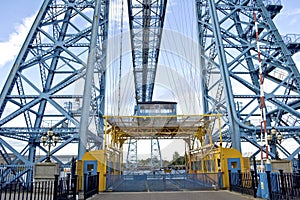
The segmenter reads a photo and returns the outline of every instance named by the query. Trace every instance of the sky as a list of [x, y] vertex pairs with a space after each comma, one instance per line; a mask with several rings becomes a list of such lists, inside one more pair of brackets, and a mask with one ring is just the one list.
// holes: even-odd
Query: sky
[[[6, 80], [15, 58], [19, 52], [27, 34], [40, 7], [41, 7], [43, 0], [15, 0], [13, 1], [2, 1], [0, 9], [0, 69], [1, 73], [0, 80], [0, 89], [1, 91]], [[275, 17], [274, 21], [281, 35], [292, 34], [300, 34], [300, 0], [281, 0], [283, 8], [280, 14]], [[300, 53], [296, 54], [293, 57], [299, 69], [300, 69]], [[169, 0], [169, 2], [176, 1], [180, 1], [178, 0]], [[269, 0], [272, 1], [279, 1], [277, 0]], [[182, 0], [187, 1], [189, 0]]]

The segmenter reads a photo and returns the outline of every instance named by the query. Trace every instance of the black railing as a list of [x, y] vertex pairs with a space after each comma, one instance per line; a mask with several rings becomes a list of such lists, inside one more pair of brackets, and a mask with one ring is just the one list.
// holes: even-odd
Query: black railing
[[86, 199], [93, 196], [93, 195], [98, 193], [99, 183], [99, 172], [96, 172], [98, 173], [94, 175], [90, 174], [84, 174], [84, 199]]
[[66, 178], [59, 178], [57, 174], [53, 180], [45, 181], [35, 181], [30, 183], [26, 185], [21, 182], [14, 182], [7, 184], [0, 184], [0, 200], [10, 200], [14, 199], [31, 200], [63, 200], [61, 199], [67, 200], [76, 199], [77, 185], [77, 178], [76, 174], [72, 179], [69, 174]]
[[248, 172], [241, 172], [239, 169], [238, 172], [231, 172], [229, 169], [229, 175], [230, 191], [234, 191], [237, 192], [244, 194], [252, 195], [252, 196], [256, 197], [257, 187], [256, 180], [255, 178], [256, 174], [254, 171]]
[[57, 200], [74, 199], [74, 200], [76, 199], [77, 187], [77, 175], [74, 175], [71, 179], [70, 174], [68, 174], [67, 177], [58, 179], [58, 175], [55, 175], [54, 188], [54, 197], [53, 199]]
[[[279, 173], [275, 172], [266, 171], [267, 178], [265, 181], [267, 182], [269, 198], [271, 200], [296, 200], [300, 199], [300, 173], [283, 173], [283, 170], [279, 170]], [[240, 171], [236, 172], [229, 171], [229, 175], [230, 191], [238, 192], [244, 194], [248, 194], [252, 195], [256, 198], [257, 188], [257, 184], [255, 180], [256, 176], [257, 176], [254, 171], [242, 173]], [[259, 180], [262, 181], [264, 180]]]
[[37, 182], [32, 182], [31, 184], [25, 185], [24, 184], [20, 182], [16, 182], [8, 184], [3, 187], [1, 185], [0, 190], [0, 199], [2, 200], [19, 199], [30, 200], [32, 199], [37, 200], [52, 199], [54, 186], [54, 181], [41, 181]]
[[270, 196], [270, 200], [282, 200], [291, 199], [291, 200], [295, 199], [300, 199], [300, 173], [283, 173], [283, 170], [279, 170], [279, 173], [273, 173], [267, 172], [267, 175], [271, 178], [268, 178], [268, 185], [270, 185], [269, 190], [271, 194]]

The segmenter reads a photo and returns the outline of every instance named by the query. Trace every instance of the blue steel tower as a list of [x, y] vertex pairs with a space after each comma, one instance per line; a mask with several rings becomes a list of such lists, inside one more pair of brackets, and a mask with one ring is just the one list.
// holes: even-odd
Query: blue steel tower
[[[282, 8], [280, 1], [268, 0], [196, 0], [199, 40], [203, 52], [202, 67], [203, 76], [202, 85], [203, 98], [203, 113], [218, 113], [223, 114], [223, 141], [229, 142], [235, 148], [241, 151], [241, 141], [250, 143], [258, 148], [265, 146], [266, 140], [271, 139], [270, 144], [271, 150], [269, 154], [272, 158], [276, 158], [276, 148], [283, 152], [291, 160], [300, 151], [300, 147], [293, 152], [289, 152], [278, 141], [273, 141], [272, 135], [277, 133], [284, 139], [292, 138], [300, 145], [299, 131], [300, 127], [299, 121], [300, 115], [300, 74], [291, 55], [299, 51], [299, 44], [291, 40], [286, 44], [274, 24], [273, 20]], [[262, 128], [261, 121], [261, 111], [262, 103], [265, 108], [266, 126]], [[265, 90], [260, 91], [260, 82], [264, 82]], [[260, 78], [259, 65], [261, 65], [262, 70]], [[268, 134], [267, 138], [263, 135], [263, 131]], [[215, 139], [217, 140], [219, 135], [215, 134]], [[255, 19], [257, 24], [257, 31], [255, 25]], [[264, 99], [261, 98], [263, 92]]]
[[[17, 171], [12, 166], [19, 165], [31, 166], [35, 163], [45, 161], [47, 151], [40, 142], [42, 135], [51, 129], [59, 139], [58, 145], [50, 150], [50, 158], [62, 165], [66, 164], [53, 155], [59, 151], [66, 151], [71, 148], [73, 143], [79, 144], [79, 160], [86, 150], [102, 148], [104, 100], [105, 91], [106, 43], [108, 22], [109, 0], [89, 0], [85, 1], [73, 0], [45, 0], [17, 57], [1, 93], [0, 104], [0, 152], [3, 159], [8, 166], [7, 170], [14, 174], [13, 178], [9, 177], [9, 173], [3, 172], [2, 182], [25, 181], [23, 177], [27, 173], [27, 181], [32, 181], [32, 168], [26, 167]], [[37, 152], [44, 152], [37, 160]]]

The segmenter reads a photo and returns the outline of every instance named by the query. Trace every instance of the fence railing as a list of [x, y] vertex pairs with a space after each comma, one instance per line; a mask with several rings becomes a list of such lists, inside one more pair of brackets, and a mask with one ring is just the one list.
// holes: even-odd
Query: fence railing
[[32, 172], [33, 170], [33, 166], [31, 165], [0, 165], [0, 183], [2, 186], [2, 187], [8, 184], [16, 182], [21, 182], [26, 183], [27, 181], [27, 176], [26, 176], [28, 172]]
[[69, 175], [68, 173], [66, 178], [58, 178], [58, 175], [55, 175], [54, 192], [54, 198], [52, 198], [56, 200], [71, 199], [76, 199], [77, 190], [77, 186], [78, 180], [77, 175], [73, 175], [75, 176], [71, 178], [70, 173]]
[[27, 200], [36, 199], [34, 200], [50, 199], [52, 200], [53, 198], [54, 181], [40, 181], [38, 182], [33, 182], [27, 185], [22, 184], [24, 183], [19, 182], [15, 182], [8, 184], [4, 186], [0, 185], [0, 198], [1, 200], [12, 199], [22, 199]]
[[94, 175], [90, 174], [84, 174], [84, 199], [86, 199], [93, 196], [93, 195], [98, 193], [99, 183], [99, 172], [96, 172], [98, 173]]
[[193, 190], [210, 190], [215, 189], [222, 188], [222, 173], [210, 173], [188, 174], [160, 174], [138, 174], [116, 175], [106, 175], [106, 180], [107, 184], [106, 191], [127, 192], [134, 192], [157, 191], [170, 191]]
[[[279, 170], [279, 172], [274, 172], [266, 171], [266, 180], [260, 180], [260, 182], [264, 182], [268, 186], [267, 189], [268, 198], [271, 200], [293, 200], [300, 199], [300, 173], [283, 173], [283, 170]], [[229, 171], [229, 175], [230, 191], [238, 192], [244, 194], [248, 194], [252, 195], [256, 197], [258, 185], [256, 180], [257, 175], [254, 171], [241, 173], [243, 172], [233, 172]]]
[[273, 173], [267, 172], [268, 180], [268, 184], [270, 184], [269, 191], [271, 195], [270, 196], [270, 200], [275, 200], [296, 199], [300, 199], [300, 173], [283, 173], [283, 170], [279, 170], [279, 173]]
[[238, 192], [244, 194], [253, 195], [251, 196], [256, 197], [257, 187], [256, 174], [254, 171], [248, 172], [241, 172], [240, 170], [237, 172], [231, 172], [229, 169], [229, 175], [230, 191], [233, 191]]
[[35, 181], [28, 184], [24, 184], [23, 182], [12, 182], [8, 184], [0, 184], [0, 200], [10, 200], [14, 199], [31, 200], [61, 200], [76, 199], [77, 187], [77, 176], [70, 178], [70, 174], [66, 177], [60, 179], [58, 175], [56, 175], [53, 180], [41, 181]]

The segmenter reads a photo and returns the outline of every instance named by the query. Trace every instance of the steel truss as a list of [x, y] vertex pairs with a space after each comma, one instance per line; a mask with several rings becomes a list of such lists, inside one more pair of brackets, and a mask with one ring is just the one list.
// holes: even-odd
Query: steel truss
[[[40, 143], [41, 136], [51, 128], [59, 138], [59, 144], [51, 149], [50, 157], [61, 165], [65, 164], [53, 155], [61, 150], [66, 151], [68, 146], [72, 143], [78, 143], [80, 137], [79, 133], [80, 125], [85, 118], [88, 123], [86, 132], [82, 133], [88, 135], [84, 145], [87, 149], [96, 149], [101, 148], [103, 135], [103, 120], [105, 83], [105, 62], [106, 52], [105, 42], [107, 35], [109, 1], [103, 0], [91, 0], [87, 1], [77, 0], [45, 0], [18, 55], [3, 89], [1, 93], [0, 106], [0, 151], [5, 164], [12, 165], [22, 164], [31, 166], [46, 159], [46, 155], [40, 157], [37, 161], [36, 156], [38, 150], [46, 154], [47, 150]], [[92, 83], [86, 87], [91, 91], [91, 102], [85, 109], [82, 105], [84, 91], [83, 86], [87, 79]], [[24, 173], [13, 177], [2, 177], [6, 183], [18, 180], [23, 181]], [[32, 170], [27, 170], [27, 182], [32, 180]], [[87, 77], [88, 65], [91, 69], [92, 79]], [[88, 113], [81, 118], [82, 112]], [[93, 24], [98, 24], [97, 28], [93, 28]]]
[[[47, 150], [40, 143], [41, 136], [51, 128], [60, 139], [59, 144], [50, 151], [51, 158], [60, 164], [64, 164], [54, 154], [74, 143], [80, 143], [81, 154], [87, 149], [102, 148], [103, 132], [103, 123], [102, 118], [104, 109], [106, 44], [108, 24], [109, 0], [104, 0], [45, 0], [11, 70], [0, 97], [0, 155], [9, 166], [20, 165], [32, 166], [36, 162], [45, 161]], [[300, 74], [291, 56], [299, 50], [299, 42], [284, 42], [272, 20], [279, 12], [282, 7], [278, 1], [248, 0], [195, 0], [198, 20], [199, 42], [203, 52], [202, 66], [203, 78], [202, 82], [203, 100], [203, 112], [207, 114], [214, 113], [222, 114], [224, 123], [222, 132], [224, 142], [231, 142], [233, 147], [241, 150], [241, 140], [248, 142], [259, 148], [261, 135], [260, 121], [260, 98], [258, 60], [258, 53], [254, 23], [254, 12], [257, 12], [258, 37], [265, 89], [265, 97], [267, 129], [271, 131], [272, 125], [285, 139], [292, 138], [300, 145]], [[128, 2], [135, 84], [137, 102], [151, 101], [152, 97], [167, 0], [153, 0], [135, 1], [129, 0]], [[32, 180], [32, 167], [25, 171], [13, 171], [15, 179], [10, 179], [10, 173], [2, 173], [7, 175], [3, 180], [8, 183], [17, 179], [21, 181]], [[271, 148], [270, 156], [275, 157], [275, 146], [292, 160], [299, 151], [300, 147], [293, 152], [288, 152], [282, 145], [275, 143]], [[218, 127], [212, 127], [214, 141], [219, 139]], [[44, 153], [37, 161], [36, 155], [37, 149]], [[23, 174], [27, 174], [26, 180]]]
[[152, 96], [154, 87], [155, 78], [161, 41], [163, 27], [165, 15], [166, 10], [167, 0], [146, 0], [140, 1], [128, 0], [129, 19], [131, 39], [132, 53], [134, 72], [134, 76], [136, 96], [136, 102], [147, 102], [152, 100]]
[[[260, 106], [260, 96], [258, 60], [258, 52], [262, 60], [263, 78], [265, 89], [265, 99], [267, 131], [271, 130], [272, 126], [283, 135], [283, 139], [294, 138], [299, 144], [300, 114], [300, 74], [290, 54], [298, 51], [299, 45], [294, 48], [290, 45], [285, 44], [272, 20], [280, 11], [282, 7], [279, 1], [247, 0], [196, 0], [197, 13], [198, 19], [199, 42], [205, 57], [202, 62], [204, 76], [202, 82], [204, 113], [219, 113], [224, 115], [223, 119], [225, 123], [223, 130], [223, 140], [231, 143], [234, 148], [241, 150], [241, 140], [250, 143], [258, 148], [261, 147], [260, 139], [261, 133], [260, 121], [261, 117]], [[278, 143], [271, 147], [270, 156], [274, 158], [276, 153], [275, 146], [285, 153], [287, 152], [288, 159], [292, 159], [299, 152], [299, 148], [293, 152], [289, 152]], [[257, 48], [256, 35], [254, 24], [254, 12], [257, 12], [259, 52]], [[215, 134], [215, 141], [219, 134]], [[209, 59], [208, 63], [204, 59]]]
[[[147, 102], [152, 101], [153, 92], [158, 60], [164, 21], [166, 10], [167, 0], [146, 0], [140, 1], [132, 0], [128, 0], [129, 21], [131, 40], [133, 67], [135, 87], [136, 97], [136, 102]], [[151, 155], [155, 155], [155, 149], [158, 147], [159, 156], [160, 154], [159, 141], [154, 138], [151, 141]], [[137, 153], [137, 149], [131, 149], [138, 146], [129, 144], [128, 154], [132, 151]], [[135, 144], [138, 141], [134, 140]]]

